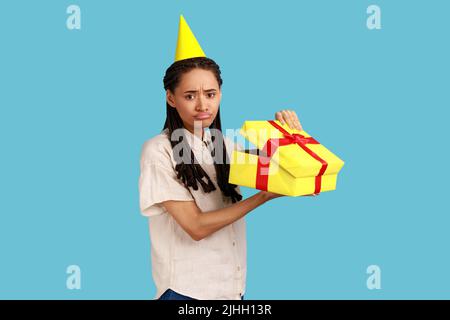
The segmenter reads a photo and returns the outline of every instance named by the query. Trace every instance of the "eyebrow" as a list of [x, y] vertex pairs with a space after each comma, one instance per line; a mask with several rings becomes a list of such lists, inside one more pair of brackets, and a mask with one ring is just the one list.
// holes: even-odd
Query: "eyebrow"
[[[190, 90], [188, 91], [183, 92], [185, 93], [196, 93], [199, 91], [197, 90]], [[215, 89], [206, 89], [208, 90], [203, 90], [206, 92], [218, 91]]]

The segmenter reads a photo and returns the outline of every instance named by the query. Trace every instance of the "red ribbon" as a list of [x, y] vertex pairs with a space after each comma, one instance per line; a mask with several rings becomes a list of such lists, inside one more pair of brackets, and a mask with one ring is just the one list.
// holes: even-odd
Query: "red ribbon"
[[320, 143], [311, 137], [306, 137], [300, 134], [294, 133], [292, 134], [288, 132], [274, 121], [270, 120], [268, 122], [282, 133], [284, 137], [282, 138], [277, 138], [269, 139], [265, 144], [262, 150], [262, 154], [259, 155], [257, 167], [256, 188], [267, 192], [270, 161], [271, 157], [276, 151], [278, 147], [292, 144], [296, 144], [314, 158], [320, 162], [322, 166], [318, 174], [315, 178], [315, 189], [314, 194], [320, 194], [322, 175], [325, 173], [328, 163], [307, 147], [306, 144], [318, 144]]

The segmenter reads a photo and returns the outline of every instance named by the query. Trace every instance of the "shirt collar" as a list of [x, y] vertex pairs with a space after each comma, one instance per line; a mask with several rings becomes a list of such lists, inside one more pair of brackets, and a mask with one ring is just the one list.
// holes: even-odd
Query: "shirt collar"
[[[192, 149], [198, 151], [202, 150], [203, 147], [208, 145], [211, 141], [211, 134], [209, 128], [204, 128], [204, 130], [203, 139], [195, 135], [185, 128], [183, 128], [183, 131], [187, 139], [187, 141]], [[167, 133], [168, 135], [168, 129], [164, 129]]]

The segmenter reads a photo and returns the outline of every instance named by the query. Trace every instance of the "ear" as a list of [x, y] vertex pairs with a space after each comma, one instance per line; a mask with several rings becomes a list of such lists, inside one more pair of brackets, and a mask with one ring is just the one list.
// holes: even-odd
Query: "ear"
[[171, 93], [169, 89], [167, 90], [166, 91], [166, 101], [171, 107], [175, 108], [174, 97], [172, 93]]

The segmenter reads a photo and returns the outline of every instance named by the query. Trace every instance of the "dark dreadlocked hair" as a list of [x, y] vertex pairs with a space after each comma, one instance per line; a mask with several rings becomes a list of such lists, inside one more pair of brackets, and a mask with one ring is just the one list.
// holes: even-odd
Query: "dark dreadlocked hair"
[[[173, 94], [181, 79], [181, 76], [195, 68], [199, 68], [213, 72], [218, 82], [220, 88], [222, 84], [221, 74], [219, 66], [211, 59], [206, 57], [195, 57], [174, 62], [166, 71], [163, 81], [165, 90], [170, 90]], [[237, 192], [235, 184], [228, 184], [230, 167], [224, 139], [216, 139], [212, 139], [213, 146], [211, 154], [213, 156], [218, 185], [224, 196], [230, 197], [233, 203], [241, 200], [242, 196]], [[175, 168], [177, 174], [177, 178], [181, 180], [186, 187], [191, 187], [197, 191], [199, 182], [204, 192], [208, 193], [217, 189], [216, 188], [208, 175], [197, 162], [189, 145], [185, 144], [179, 156], [183, 156], [183, 150], [190, 150], [191, 154], [191, 163], [178, 163]], [[183, 122], [177, 110], [170, 106], [166, 101], [166, 118], [163, 130], [168, 128], [169, 139], [173, 148], [181, 141], [172, 141], [170, 138], [174, 130], [184, 127]], [[218, 129], [221, 133], [220, 106], [216, 116], [209, 129]], [[215, 150], [219, 150], [218, 146], [218, 142], [222, 142], [223, 160], [216, 164]], [[180, 139], [183, 144], [186, 140], [184, 134]]]

